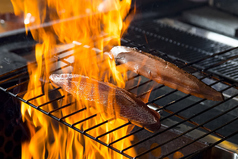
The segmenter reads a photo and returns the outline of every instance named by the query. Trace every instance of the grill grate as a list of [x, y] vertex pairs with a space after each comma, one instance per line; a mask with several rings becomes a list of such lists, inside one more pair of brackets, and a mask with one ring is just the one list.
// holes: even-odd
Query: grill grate
[[[178, 41], [183, 40], [177, 38], [175, 42], [167, 37], [167, 39], [163, 38], [163, 29], [157, 30], [157, 34], [151, 34], [150, 32], [143, 32], [142, 29], [131, 27], [126, 36], [122, 40], [122, 45], [133, 46], [155, 55], [159, 56], [166, 60], [171, 62], [191, 73], [211, 86], [217, 89], [225, 95], [225, 100], [221, 102], [216, 102], [198, 98], [180, 92], [167, 87], [163, 85], [158, 84], [151, 90], [143, 89], [155, 84], [153, 81], [136, 74], [128, 72], [128, 77], [127, 83], [134, 81], [142, 81], [138, 84], [135, 84], [126, 89], [129, 91], [138, 94], [137, 97], [140, 98], [151, 92], [150, 98], [147, 104], [157, 107], [156, 111], [160, 111], [162, 115], [161, 122], [164, 126], [158, 133], [149, 133], [142, 128], [137, 128], [125, 136], [109, 143], [102, 142], [101, 138], [111, 133], [131, 124], [130, 122], [126, 122], [122, 125], [116, 128], [98, 136], [94, 136], [90, 135], [89, 131], [97, 128], [109, 122], [114, 119], [104, 121], [85, 130], [77, 128], [77, 124], [81, 123], [96, 117], [97, 113], [92, 115], [74, 123], [68, 123], [64, 120], [80, 112], [86, 111], [86, 107], [61, 117], [54, 115], [54, 113], [63, 109], [74, 105], [76, 101], [72, 101], [64, 105], [58, 107], [50, 111], [43, 110], [44, 106], [65, 98], [65, 96], [57, 96], [40, 105], [34, 105], [33, 101], [46, 95], [42, 94], [27, 100], [22, 98], [26, 91], [22, 89], [19, 93], [14, 93], [17, 88], [28, 83], [28, 74], [25, 67], [6, 73], [0, 76], [0, 89], [5, 92], [56, 120], [86, 136], [119, 153], [128, 158], [137, 158], [142, 157], [152, 152], [157, 149], [162, 148], [196, 130], [201, 130], [205, 133], [192, 140], [187, 141], [180, 146], [168, 151], [164, 151], [159, 158], [169, 157], [177, 151], [182, 151], [186, 148], [190, 147], [196, 142], [212, 134], [220, 138], [219, 140], [206, 147], [201, 146], [198, 152], [200, 152], [218, 144], [224, 140], [234, 138], [237, 142], [238, 134], [237, 128], [238, 120], [237, 114], [238, 106], [233, 102], [237, 100], [238, 93], [236, 81], [220, 77], [213, 73], [208, 71], [211, 67], [206, 67], [203, 73], [197, 66], [207, 60], [228, 53], [228, 52], [237, 50], [237, 48], [229, 48], [223, 45], [215, 44], [222, 47], [219, 52], [211, 53], [208, 46], [205, 50], [198, 49], [200, 46], [192, 46], [193, 43], [178, 45]], [[158, 38], [158, 34], [161, 32], [160, 39], [164, 39], [161, 45], [169, 43], [176, 45], [185, 52], [184, 55], [180, 55], [176, 58], [158, 51], [156, 47], [147, 46], [159, 41], [147, 38], [149, 43], [140, 42], [135, 39], [131, 39], [134, 31], [139, 36], [138, 32]], [[138, 152], [137, 156], [132, 156], [126, 152], [129, 149], [139, 146], [160, 136], [174, 130], [183, 124], [189, 126], [189, 129], [179, 134], [152, 147], [145, 149], [141, 152]], [[141, 133], [148, 133], [149, 135], [145, 136], [137, 141], [120, 150], [112, 146], [118, 142], [133, 135], [138, 135]], [[72, 63], [68, 62], [68, 58], [72, 57], [71, 48], [57, 53], [58, 58], [52, 59], [52, 63], [61, 62], [65, 63], [64, 68], [71, 67]], [[189, 54], [188, 50], [198, 51], [195, 59], [189, 57], [183, 61], [179, 60], [184, 56]], [[227, 59], [233, 60], [234, 56], [219, 60], [214, 63], [210, 63], [215, 69], [221, 63], [227, 62]], [[168, 120], [176, 121], [176, 123], [165, 127]], [[60, 88], [55, 88], [48, 93], [57, 93]], [[232, 129], [229, 133], [222, 131], [227, 128]], [[4, 83], [13, 83], [8, 87], [4, 87]], [[63, 68], [57, 68], [50, 73], [58, 71]], [[194, 152], [188, 152], [183, 155], [189, 155]], [[44, 85], [51, 84], [46, 81]], [[200, 38], [194, 37], [196, 41]], [[161, 51], [165, 52], [163, 46]], [[161, 25], [162, 28], [167, 27]], [[173, 36], [172, 32], [169, 36]], [[189, 62], [189, 58], [193, 59]], [[36, 66], [36, 63], [31, 64]], [[151, 29], [156, 27], [149, 27]], [[168, 28], [172, 31], [175, 30]], [[178, 32], [182, 34], [180, 30]], [[222, 111], [217, 111], [222, 109]]]

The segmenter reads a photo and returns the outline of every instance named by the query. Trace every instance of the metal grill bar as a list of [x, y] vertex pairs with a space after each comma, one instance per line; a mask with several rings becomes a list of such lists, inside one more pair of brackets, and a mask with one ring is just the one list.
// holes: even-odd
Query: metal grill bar
[[[16, 69], [14, 70], [9, 72], [2, 75], [0, 75], [0, 77], [3, 77], [13, 73], [15, 73], [21, 70], [24, 70], [23, 72], [19, 73], [16, 75], [10, 77], [1, 81], [0, 80], [0, 85], [4, 83], [17, 78], [25, 75], [28, 73], [26, 69], [25, 71], [24, 69], [28, 67], [27, 66], [25, 66], [18, 69]], [[57, 62], [57, 61], [62, 59], [62, 61], [65, 57], [61, 58], [56, 59], [58, 60], [51, 61], [51, 63]], [[38, 64], [35, 62], [33, 62], [28, 65], [34, 65]], [[56, 54], [59, 55], [66, 52], [63, 51]], [[72, 56], [72, 55], [73, 54], [69, 55], [69, 57]]]
[[27, 74], [27, 72], [22, 72], [24, 73], [21, 73], [6, 79], [0, 82], [0, 85], [6, 82], [11, 80], [22, 76]]
[[[34, 97], [27, 100], [28, 102], [36, 99], [45, 95], [44, 93], [43, 93], [39, 95]], [[57, 87], [59, 88], [55, 88], [49, 91], [50, 94], [52, 92], [58, 90], [62, 87]]]
[[7, 88], [6, 91], [9, 91], [17, 87], [21, 86], [25, 84], [28, 84], [29, 80], [22, 82], [19, 84], [17, 84]]
[[64, 98], [65, 96], [64, 95], [62, 96], [50, 101], [40, 105], [37, 107], [39, 108], [51, 103]]
[[57, 108], [51, 111], [49, 111], [49, 115], [50, 114], [61, 109], [68, 107], [76, 103], [77, 102], [71, 102], [73, 103], [69, 103], [63, 106]]
[[[111, 145], [126, 138], [139, 132], [145, 129], [141, 128], [137, 130], [131, 133], [130, 133], [127, 135], [112, 142], [107, 145]], [[120, 152], [122, 152], [121, 150]]]
[[[157, 111], [162, 110], [160, 109], [165, 109], [165, 111], [171, 114], [172, 115], [170, 115], [166, 117], [161, 119], [161, 121], [162, 121], [170, 117], [175, 116], [176, 116], [184, 120], [185, 120], [187, 119], [179, 115], [178, 114], [178, 113], [190, 108], [206, 100], [204, 99], [201, 100], [181, 110], [174, 113], [175, 112], [170, 111], [165, 108], [167, 105], [156, 110]], [[189, 120], [188, 121], [188, 122], [194, 125], [196, 125], [198, 124]], [[221, 91], [223, 91], [228, 90], [226, 89], [232, 88], [230, 87], [232, 86], [228, 87], [225, 89]], [[201, 127], [205, 130], [210, 131], [210, 130], [204, 127]], [[216, 133], [216, 135], [222, 137], [222, 135]], [[177, 101], [181, 101], [179, 100], [175, 101], [174, 100], [173, 104], [177, 102]], [[213, 83], [212, 85], [216, 83], [218, 82]], [[171, 105], [170, 103], [169, 105]]]
[[[233, 136], [237, 135], [238, 133], [238, 131], [236, 131], [231, 134], [227, 136], [212, 144], [203, 149], [196, 152], [191, 155], [187, 156], [190, 158], [191, 158], [197, 155], [197, 154], [207, 150], [215, 146], [228, 139], [232, 137]], [[183, 158], [187, 158], [188, 157], [186, 156]]]
[[[147, 152], [144, 152], [141, 154], [137, 156], [136, 157], [136, 158], [141, 156], [147, 153], [152, 151], [157, 148], [162, 146], [174, 140], [178, 139], [178, 138], [183, 136], [184, 135], [185, 135], [190, 132], [210, 122], [218, 118], [231, 111], [237, 108], [238, 108], [238, 105], [234, 107], [230, 109], [229, 109], [226, 111], [210, 119], [205, 122], [202, 122], [204, 123], [198, 125], [195, 127], [194, 127], [191, 129], [181, 134], [176, 137], [169, 140], [163, 143], [158, 145], [151, 149], [146, 151]], [[224, 138], [223, 136], [222, 138]], [[237, 118], [236, 119], [237, 121]]]
[[[27, 67], [32, 65], [36, 65], [37, 64], [36, 60], [35, 62], [30, 62], [32, 63], [28, 64], [28, 66], [24, 66], [8, 72], [1, 75], [0, 74], [0, 78], [5, 77], [11, 74], [15, 73], [19, 71], [24, 70], [24, 72], [22, 72], [22, 74], [27, 73]], [[73, 50], [71, 49], [68, 49], [61, 51], [56, 54], [59, 55], [60, 55], [67, 52]], [[11, 80], [11, 79], [7, 79], [2, 81], [1, 80], [0, 84], [4, 83], [10, 80]], [[12, 75], [12, 80], [13, 79], [16, 78], [16, 77], [13, 77]], [[20, 76], [18, 73], [17, 78], [18, 77]], [[44, 56], [43, 59], [44, 61]]]
[[152, 80], [148, 80], [148, 81], [142, 83], [138, 85], [136, 85], [126, 90], [129, 91], [130, 91], [134, 89], [138, 88], [151, 82], [152, 82]]
[[[63, 121], [49, 113], [43, 110], [38, 108], [32, 104], [27, 102], [27, 101], [17, 96], [16, 96], [10, 92], [7, 92], [11, 95], [14, 96], [19, 100], [25, 103], [26, 103], [32, 107], [49, 116], [58, 121], [59, 121], [65, 125], [72, 128], [73, 129], [79, 132], [92, 139], [102, 144], [103, 145], [108, 147], [116, 152], [117, 152], [128, 158], [132, 159], [132, 157], [124, 153], [122, 153], [117, 149], [97, 139], [86, 133], [75, 127], [73, 127], [69, 124], [67, 122]], [[0, 87], [1, 90], [3, 88], [1, 87]]]
[[[171, 114], [161, 119], [161, 121], [162, 121], [175, 115], [181, 112], [183, 112], [183, 111], [188, 109], [206, 100], [207, 99], [203, 99], [199, 100], [198, 102], [196, 102], [193, 104], [180, 110], [176, 112], [174, 112]], [[230, 86], [226, 88], [221, 91], [222, 92], [227, 90], [233, 87], [231, 86]], [[176, 100], [176, 101], [171, 104], [173, 104], [177, 102], [177, 101], [181, 101], [180, 100]], [[156, 110], [157, 111], [160, 109]], [[221, 101], [220, 103], [222, 103]], [[163, 106], [162, 108], [164, 108]]]
[[84, 108], [83, 108], [74, 112], [60, 118], [60, 120], [62, 120], [71, 116], [78, 113], [87, 109], [86, 107]]
[[98, 139], [110, 133], [115, 131], [128, 125], [132, 123], [128, 122], [127, 123], [122, 125], [107, 132], [103, 134], [96, 137], [96, 139]]
[[[14, 70], [8, 72], [1, 75], [0, 74], [0, 78], [8, 76], [8, 75], [22, 70], [27, 69], [27, 66], [23, 66], [23, 67], [18, 68]], [[36, 63], [36, 62], [35, 61], [35, 63]]]
[[193, 141], [188, 144], [185, 145], [167, 154], [160, 157], [161, 158], [163, 158], [171, 154], [173, 154], [173, 153], [178, 151], [186, 147], [199, 140], [203, 138], [216, 131], [229, 124], [237, 120], [238, 120], [238, 117], [237, 117], [232, 120], [222, 125], [210, 132], [206, 134], [205, 134], [198, 138], [193, 140]]
[[[65, 125], [72, 128], [73, 129], [79, 132], [92, 139], [102, 144], [103, 145], [108, 147], [116, 152], [117, 152], [128, 158], [132, 159], [132, 157], [124, 153], [119, 153], [121, 152], [117, 149], [99, 140], [98, 140], [92, 136], [86, 133], [75, 127], [73, 127], [69, 124], [66, 122], [61, 119], [63, 118], [58, 118], [55, 116], [45, 111], [30, 103], [14, 94], [10, 92], [6, 92], [13, 96], [17, 98], [19, 100], [27, 104], [43, 113], [49, 116], [58, 121], [59, 121]], [[1, 86], [0, 89], [4, 91], [5, 89], [4, 90]]]
[[[142, 97], [149, 93], [162, 88], [166, 86], [164, 85], [160, 85], [160, 86], [153, 89], [154, 90], [149, 90], [141, 94], [136, 96], [137, 98]], [[151, 103], [146, 103], [149, 104]]]
[[238, 47], [234, 47], [229, 49], [228, 49], [221, 52], [215, 53], [211, 55], [209, 55], [200, 59], [194, 61], [187, 64], [185, 65], [187, 66], [194, 65], [192, 64], [198, 63], [207, 59], [210, 58], [220, 55], [224, 54], [231, 51], [238, 49]]
[[[142, 143], [158, 135], [171, 129], [181, 124], [190, 120], [195, 117], [200, 115], [200, 114], [204, 113], [213, 108], [221, 104], [222, 103], [224, 103], [222, 102], [219, 103], [214, 105], [213, 106], [206, 109], [200, 112], [199, 113], [192, 116], [182, 121], [167, 128], [162, 131], [159, 132], [154, 134], [153, 135], [142, 140], [141, 141], [131, 145], [131, 146], [128, 147], [122, 150], [122, 152], [123, 152], [131, 148], [136, 146], [137, 145]], [[229, 98], [224, 100], [225, 101], [223, 102], [227, 101], [233, 98], [238, 95], [238, 93], [234, 95]]]
[[83, 131], [85, 132], [89, 131], [100, 126], [109, 122], [110, 121], [115, 120], [115, 118], [113, 118], [108, 120], [107, 120], [103, 122], [92, 127], [85, 130]]
[[17, 93], [16, 96], [20, 97], [24, 95], [27, 91], [22, 91], [24, 92]]
[[[178, 117], [183, 120], [188, 122], [189, 123], [194, 124], [192, 125], [198, 126], [199, 124], [193, 121], [192, 121], [189, 119], [177, 114], [173, 115], [177, 117]], [[208, 132], [212, 131], [210, 129], [203, 126], [199, 127], [202, 128], [202, 129], [207, 131]], [[214, 134], [220, 137], [222, 137], [224, 136], [220, 134], [215, 132]], [[165, 111], [171, 114], [174, 112], [167, 110], [166, 110]]]
[[[161, 119], [162, 121], [171, 117], [176, 116], [184, 120], [183, 121], [171, 126], [166, 129], [155, 134], [132, 145], [121, 150], [116, 149], [111, 146], [112, 145], [130, 136], [138, 133], [145, 129], [141, 128], [124, 136], [123, 137], [111, 142], [112, 143], [106, 144], [98, 139], [102, 137], [128, 125], [132, 123], [128, 122], [98, 136], [94, 137], [86, 133], [87, 132], [101, 126], [101, 125], [106, 124], [109, 120], [104, 121], [85, 130], [81, 130], [75, 127], [78, 124], [97, 116], [97, 114], [95, 114], [75, 123], [71, 124], [67, 123], [63, 119], [67, 118], [73, 115], [83, 111], [88, 108], [83, 108], [60, 118], [56, 117], [52, 113], [75, 104], [75, 102], [70, 103], [59, 107], [51, 111], [47, 112], [40, 108], [41, 107], [63, 98], [64, 96], [57, 97], [57, 98], [49, 101], [39, 106], [35, 106], [28, 101], [34, 100], [45, 95], [44, 93], [36, 97], [34, 97], [27, 101], [19, 97], [22, 93], [14, 94], [9, 91], [24, 84], [20, 83], [20, 84], [9, 87], [4, 90], [1, 86], [0, 89], [6, 92], [24, 102], [28, 104], [34, 108], [55, 119], [90, 138], [100, 143], [121, 154], [129, 158], [133, 158], [124, 152], [129, 149], [146, 141], [151, 138], [169, 130], [183, 123], [188, 122], [196, 126], [193, 128], [181, 134], [174, 139], [165, 142], [166, 143], [176, 139], [198, 128], [201, 128], [209, 132], [206, 135], [213, 133], [219, 136], [223, 137], [222, 135], [217, 133], [216, 130], [211, 130], [205, 127], [204, 128], [204, 124], [209, 123], [211, 119], [201, 124], [191, 121], [191, 119], [218, 106], [223, 103], [233, 98], [238, 95], [238, 93], [228, 98], [222, 102], [220, 102], [188, 118], [178, 115], [178, 113], [182, 112], [206, 100], [202, 99], [192, 104], [187, 107], [175, 112], [173, 112], [167, 109], [170, 106], [191, 96], [192, 95], [187, 95], [167, 104], [160, 108], [156, 111], [162, 110], [166, 110], [165, 111], [171, 114]], [[230, 51], [238, 48], [238, 47], [210, 55], [198, 60], [186, 64], [176, 59], [171, 61], [177, 61], [184, 64], [179, 68], [184, 68], [212, 57], [223, 54]], [[61, 61], [67, 64], [63, 67], [65, 68], [73, 65], [65, 60], [63, 60], [73, 55], [69, 55], [60, 58], [56, 58], [56, 60], [52, 60], [51, 63], [56, 63], [54, 62]], [[150, 103], [155, 104], [154, 102], [158, 100], [168, 96], [178, 91], [176, 90], [171, 91], [171, 92], [164, 94], [157, 98], [147, 103], [148, 104]], [[13, 76], [4, 80], [0, 82], [2, 84], [8, 81], [19, 77], [27, 73], [27, 70], [19, 75]], [[151, 90], [146, 91], [136, 97], [141, 97], [145, 95], [150, 92], [160, 89], [164, 87], [164, 85], [160, 85], [160, 86]], [[150, 83], [153, 80], [149, 80], [138, 85], [129, 88], [129, 91], [142, 86]], [[229, 84], [225, 89], [221, 90], [221, 92], [225, 91], [236, 86]], [[213, 78], [212, 76], [202, 72], [204, 76], [200, 79], [209, 78]], [[226, 83], [221, 80], [217, 80], [210, 85], [214, 85], [218, 83]], [[139, 77], [139, 75], [135, 75], [127, 79], [128, 81]], [[134, 45], [132, 41], [128, 41], [122, 38], [122, 42], [131, 43]], [[12, 71], [4, 75], [9, 75], [9, 73], [14, 73], [22, 69], [17, 69], [16, 71]], [[70, 49], [63, 51], [59, 52], [59, 54], [67, 53], [66, 52], [72, 49]], [[201, 71], [191, 66], [194, 71], [193, 73]], [[157, 147], [146, 151], [147, 153], [159, 147]], [[160, 53], [160, 55], [169, 58], [169, 57], [164, 54]], [[60, 89], [60, 87], [55, 89], [49, 91], [56, 91]], [[58, 68], [52, 71], [54, 72], [59, 70], [62, 68]], [[221, 114], [213, 118], [213, 120], [222, 115]], [[140, 45], [139, 48], [142, 48], [146, 45]], [[143, 154], [139, 154], [137, 157], [142, 156], [145, 152]], [[151, 50], [150, 52], [157, 51], [155, 50]], [[28, 80], [23, 82], [27, 83]], [[6, 77], [2, 75], [0, 77]], [[23, 67], [24, 69], [27, 67]], [[223, 115], [226, 113], [222, 113]]]
[[[84, 119], [77, 122], [73, 124], [72, 125], [73, 128], [74, 126], [83, 122], [97, 116], [97, 114], [93, 114], [95, 115], [92, 115]], [[82, 110], [82, 109], [81, 108], [81, 110]], [[84, 110], [85, 110], [85, 109], [84, 108]]]
[[56, 69], [52, 71], [50, 71], [50, 75], [51, 74], [55, 72], [60, 71], [60, 70], [71, 66], [71, 63], [70, 65], [66, 65], [60, 68]]
[[214, 64], [209, 66], [210, 67], [205, 68], [204, 71], [209, 70], [207, 69], [211, 69], [220, 65], [231, 60], [236, 59], [238, 58], [238, 55], [234, 56], [233, 56], [229, 58]]
[[[166, 94], [160, 96], [156, 98], [151, 101], [147, 102], [147, 104], [151, 104], [157, 101], [158, 100], [159, 100], [170, 95], [171, 94], [172, 94], [178, 91], [179, 90], [174, 90]], [[165, 106], [164, 105], [163, 109], [169, 106], [169, 105]], [[199, 80], [201, 80], [207, 78], [205, 77], [204, 77]], [[158, 88], [151, 90], [153, 91], [158, 90], [156, 89]], [[161, 108], [157, 110], [155, 111], [157, 111], [161, 109], [163, 108]], [[209, 85], [211, 86], [214, 84]]]

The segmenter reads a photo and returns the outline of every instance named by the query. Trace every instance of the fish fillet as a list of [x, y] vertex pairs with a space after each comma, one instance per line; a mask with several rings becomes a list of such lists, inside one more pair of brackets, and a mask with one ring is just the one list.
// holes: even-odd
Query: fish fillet
[[200, 98], [205, 98], [209, 100], [219, 101], [223, 101], [223, 95], [219, 92], [204, 83], [192, 75], [179, 68], [175, 65], [164, 60], [156, 56], [137, 50], [138, 49], [122, 46], [117, 46], [112, 48], [109, 54], [115, 58], [116, 62], [125, 65], [126, 68], [136, 73], [144, 76], [157, 82], [165, 85], [174, 89], [176, 89], [184, 93], [193, 95]]
[[160, 115], [155, 111], [147, 107], [145, 103], [138, 99], [131, 93], [112, 84], [99, 81], [82, 75], [74, 74], [51, 74], [50, 77], [51, 82], [55, 85], [59, 86], [66, 91], [70, 93], [75, 97], [80, 100], [85, 100], [89, 102], [92, 102], [100, 104], [107, 110], [113, 108], [114, 113], [116, 117], [126, 120], [129, 120], [131, 123], [144, 128], [152, 132], [157, 131], [160, 127]]

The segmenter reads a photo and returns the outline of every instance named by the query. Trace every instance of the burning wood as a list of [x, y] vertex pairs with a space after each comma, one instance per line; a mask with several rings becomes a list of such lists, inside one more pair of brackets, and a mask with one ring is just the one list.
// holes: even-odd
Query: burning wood
[[98, 104], [102, 105], [107, 113], [107, 114], [111, 113], [113, 116], [127, 120], [127, 119], [132, 123], [138, 126], [143, 127], [148, 130], [152, 132], [157, 131], [160, 127], [160, 115], [155, 111], [150, 109], [140, 100], [135, 97], [130, 93], [125, 90], [115, 86], [109, 83], [102, 82], [86, 77], [82, 75], [72, 74], [53, 74], [49, 77], [53, 83], [61, 87], [68, 92], [72, 94], [76, 98], [80, 100], [85, 100], [89, 102], [92, 106]]
[[173, 64], [166, 61], [160, 58], [144, 52], [136, 50], [135, 48], [126, 47], [122, 46], [118, 46], [111, 49], [111, 53], [115, 59], [118, 63], [122, 64], [130, 70], [134, 72], [144, 76], [157, 82], [165, 85], [174, 89], [178, 89], [180, 91], [184, 93], [193, 95], [201, 98], [205, 98], [210, 100], [221, 101], [223, 100], [223, 95], [219, 92], [202, 82], [192, 75], [179, 68]]

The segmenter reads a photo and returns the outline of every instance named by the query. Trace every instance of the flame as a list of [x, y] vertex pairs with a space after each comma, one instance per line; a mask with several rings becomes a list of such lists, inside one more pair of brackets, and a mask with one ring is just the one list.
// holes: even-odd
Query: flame
[[[27, 100], [37, 96], [38, 98], [30, 100], [29, 103], [39, 106], [50, 101], [50, 90], [55, 88], [49, 83], [49, 77], [53, 70], [60, 66], [61, 70], [57, 73], [66, 73], [82, 74], [92, 78], [107, 82], [112, 78], [116, 85], [123, 88], [125, 85], [126, 71], [118, 71], [114, 61], [103, 53], [104, 48], [109, 48], [115, 45], [120, 45], [120, 38], [128, 26], [130, 21], [125, 19], [130, 9], [131, 0], [40, 0], [36, 1], [28, 0], [12, 0], [14, 10], [17, 15], [24, 13], [26, 30], [30, 29], [33, 38], [39, 42], [36, 46], [35, 52], [37, 65], [32, 64], [28, 64], [29, 80], [28, 89], [23, 98]], [[21, 108], [22, 116], [22, 120], [27, 123], [30, 133], [30, 139], [22, 144], [22, 158], [114, 158], [123, 158], [123, 156], [71, 129], [24, 103], [22, 103]], [[109, 122], [99, 127], [87, 132], [93, 136], [97, 136], [126, 123], [126, 121], [120, 119], [110, 120], [115, 118], [112, 113], [106, 113], [102, 106], [98, 104], [94, 107], [90, 107], [90, 102], [79, 99], [74, 102], [74, 99], [63, 90], [59, 90], [61, 95], [65, 95], [65, 98], [42, 106], [43, 110], [48, 112], [56, 108], [71, 102], [74, 103], [70, 106], [53, 113], [54, 116], [61, 117], [80, 109], [87, 109], [82, 113], [78, 113], [67, 118], [64, 121], [71, 124], [94, 114], [102, 113], [90, 119], [75, 126], [80, 129], [86, 129], [103, 122], [106, 118]], [[73, 45], [72, 52], [74, 57], [69, 60], [74, 62], [67, 68], [65, 62], [51, 62], [61, 57], [57, 55], [59, 45], [64, 48], [67, 44]], [[100, 138], [104, 143], [109, 143], [125, 135], [132, 128], [127, 126]], [[128, 138], [112, 145], [117, 149], [121, 150], [130, 144], [132, 138]], [[135, 151], [131, 149], [126, 152], [131, 155], [135, 155]], [[95, 90], [96, 94], [100, 93]]]

